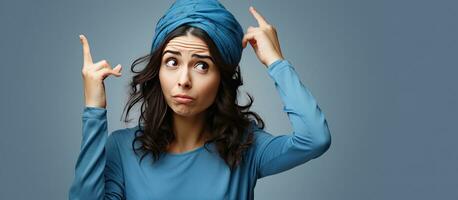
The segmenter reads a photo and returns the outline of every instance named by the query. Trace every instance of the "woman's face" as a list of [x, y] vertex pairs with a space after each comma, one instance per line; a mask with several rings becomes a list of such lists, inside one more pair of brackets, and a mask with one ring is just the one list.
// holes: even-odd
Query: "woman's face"
[[[160, 84], [167, 103], [176, 114], [187, 117], [196, 115], [206, 110], [213, 103], [217, 93], [220, 81], [220, 76], [219, 71], [212, 60], [208, 47], [204, 41], [197, 37], [189, 34], [185, 36], [176, 37], [169, 41], [162, 53], [162, 59], [159, 74]], [[176, 97], [176, 95], [185, 95], [191, 97], [191, 99]]]

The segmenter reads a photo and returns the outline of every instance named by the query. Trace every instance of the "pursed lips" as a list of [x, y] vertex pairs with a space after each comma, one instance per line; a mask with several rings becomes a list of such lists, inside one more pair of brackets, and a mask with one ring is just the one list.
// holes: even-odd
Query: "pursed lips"
[[179, 103], [189, 103], [193, 101], [194, 99], [192, 97], [185, 95], [176, 95], [174, 96], [173, 96], [175, 100]]

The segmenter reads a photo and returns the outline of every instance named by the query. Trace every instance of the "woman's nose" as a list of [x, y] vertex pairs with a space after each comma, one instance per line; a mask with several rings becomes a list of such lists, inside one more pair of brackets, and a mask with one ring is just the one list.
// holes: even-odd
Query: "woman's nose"
[[189, 71], [187, 68], [188, 67], [182, 67], [183, 70], [181, 72], [179, 77], [178, 84], [181, 87], [185, 87], [189, 88], [191, 87], [191, 83]]

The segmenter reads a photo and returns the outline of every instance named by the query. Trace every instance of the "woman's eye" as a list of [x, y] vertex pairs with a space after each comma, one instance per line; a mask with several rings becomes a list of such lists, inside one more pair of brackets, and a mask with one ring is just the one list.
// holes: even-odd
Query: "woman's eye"
[[169, 66], [175, 66], [176, 64], [176, 60], [174, 59], [169, 59], [166, 61], [166, 65]]
[[204, 62], [200, 62], [195, 66], [203, 68], [202, 70], [204, 70], [204, 71], [208, 69], [208, 64]]

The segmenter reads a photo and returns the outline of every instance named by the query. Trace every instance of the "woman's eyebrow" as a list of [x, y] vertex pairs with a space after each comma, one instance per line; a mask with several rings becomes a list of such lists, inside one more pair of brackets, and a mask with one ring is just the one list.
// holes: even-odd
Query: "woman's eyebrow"
[[[205, 55], [193, 54], [192, 57], [197, 57], [203, 59], [209, 59], [214, 63], [215, 63], [212, 57], [207, 55]], [[170, 53], [181, 56], [181, 53], [177, 51], [167, 50], [165, 50], [162, 55], [162, 56], [167, 53]]]

